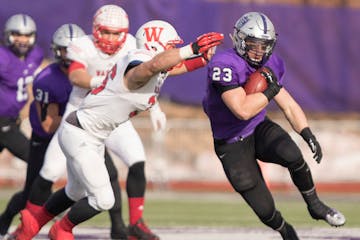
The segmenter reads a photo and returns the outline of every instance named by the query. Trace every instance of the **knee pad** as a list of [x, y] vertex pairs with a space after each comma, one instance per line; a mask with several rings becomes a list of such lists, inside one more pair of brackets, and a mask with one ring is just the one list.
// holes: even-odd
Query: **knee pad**
[[86, 192], [83, 190], [78, 190], [81, 188], [74, 188], [71, 186], [68, 185], [68, 183], [65, 187], [66, 195], [71, 199], [76, 202], [77, 201], [78, 201], [83, 198], [87, 196]]
[[61, 162], [64, 160], [60, 160], [58, 161], [52, 161], [51, 164], [45, 163], [47, 164], [44, 164], [40, 171], [39, 175], [43, 178], [49, 181], [54, 182], [55, 182], [63, 176], [66, 172], [66, 162]]
[[111, 188], [103, 188], [105, 189], [100, 189], [93, 195], [88, 196], [88, 201], [90, 206], [99, 211], [104, 211], [108, 210], [112, 208], [115, 202], [115, 198]]
[[249, 169], [243, 170], [241, 170], [229, 169], [229, 175], [230, 181], [234, 189], [239, 193], [253, 188], [257, 185], [258, 181], [257, 176], [253, 171], [249, 171]]

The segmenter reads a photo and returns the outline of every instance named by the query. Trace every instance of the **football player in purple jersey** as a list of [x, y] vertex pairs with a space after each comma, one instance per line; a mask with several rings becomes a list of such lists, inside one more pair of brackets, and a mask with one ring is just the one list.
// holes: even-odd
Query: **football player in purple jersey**
[[[309, 167], [304, 159], [300, 150], [287, 132], [266, 116], [266, 107], [272, 99], [283, 112], [292, 127], [307, 143], [313, 153], [313, 157], [319, 164], [322, 157], [321, 147], [309, 127], [307, 119], [302, 109], [286, 89], [282, 86], [285, 68], [282, 58], [272, 53], [276, 42], [277, 36], [274, 26], [267, 16], [259, 12], [249, 12], [242, 16], [235, 24], [234, 31], [231, 37], [235, 47], [215, 54], [208, 64], [207, 83], [207, 90], [203, 102], [203, 108], [210, 121], [214, 140], [214, 147], [216, 154], [221, 162], [225, 173], [234, 190], [241, 195], [264, 224], [279, 232], [283, 239], [299, 240], [295, 230], [281, 215], [275, 206], [274, 200], [263, 178], [257, 159], [266, 162], [278, 164], [288, 169], [293, 182], [302, 196], [313, 219], [326, 221], [330, 226], [340, 226], [345, 224], [345, 218], [340, 212], [325, 205], [318, 197]], [[246, 95], [243, 87], [248, 76], [261, 67], [268, 67], [272, 71], [263, 73], [268, 83], [267, 89], [262, 92]]]
[[30, 142], [30, 148], [27, 168], [27, 172], [25, 184], [23, 190], [14, 195], [21, 196], [17, 202], [10, 201], [7, 207], [12, 209], [13, 217], [22, 209], [24, 208], [30, 192], [30, 188], [34, 180], [38, 175], [43, 163], [45, 153], [50, 141], [59, 125], [65, 109], [72, 87], [67, 75], [69, 62], [66, 57], [66, 47], [72, 40], [85, 34], [81, 28], [74, 24], [64, 24], [56, 30], [53, 35], [51, 47], [54, 53], [55, 58], [55, 62], [44, 68], [34, 79], [32, 88], [33, 88], [34, 99], [30, 106], [29, 116], [32, 130]]
[[[36, 25], [34, 21], [30, 16], [23, 14], [17, 14], [10, 17], [5, 23], [4, 36], [4, 46], [0, 46], [0, 138], [0, 151], [5, 148], [10, 151], [13, 155], [26, 162], [28, 161], [29, 151], [29, 141], [19, 128], [19, 113], [26, 104], [28, 100], [28, 85], [32, 82], [37, 70], [40, 66], [43, 60], [43, 50], [36, 45]], [[13, 216], [12, 208], [8, 208], [0, 215], [0, 236], [6, 234], [8, 227]], [[18, 195], [14, 195], [11, 201], [15, 203], [22, 198]]]

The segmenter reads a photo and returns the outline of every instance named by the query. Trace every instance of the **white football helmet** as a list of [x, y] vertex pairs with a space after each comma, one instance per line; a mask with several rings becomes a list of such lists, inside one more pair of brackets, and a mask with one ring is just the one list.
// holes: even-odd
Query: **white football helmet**
[[[10, 47], [11, 50], [16, 54], [20, 56], [26, 55], [31, 49], [35, 43], [36, 39], [36, 25], [33, 19], [29, 15], [23, 14], [17, 14], [10, 17], [5, 24], [4, 34], [5, 40], [5, 44]], [[28, 41], [15, 43], [15, 36], [19, 35], [25, 35], [29, 38]]]
[[[264, 65], [271, 55], [275, 45], [277, 37], [273, 23], [270, 20], [265, 14], [258, 12], [249, 12], [240, 17], [235, 24], [234, 28], [233, 35], [230, 35], [237, 52], [242, 57], [253, 67], [258, 68]], [[248, 55], [249, 50], [251, 50], [250, 42], [252, 43], [251, 45], [257, 44], [261, 45], [264, 49], [264, 53], [262, 59], [260, 60], [251, 59]]]
[[66, 56], [62, 53], [61, 49], [66, 49], [70, 43], [71, 42], [76, 38], [78, 38], [85, 35], [84, 31], [83, 31], [78, 25], [74, 24], [69, 23], [71, 24], [64, 24], [57, 29], [54, 34], [53, 34], [51, 47], [54, 53], [55, 59], [61, 64], [67, 68], [70, 64], [70, 60], [66, 58]]
[[137, 48], [143, 48], [151, 51], [157, 54], [162, 52], [172, 46], [183, 43], [183, 40], [179, 36], [177, 32], [173, 26], [166, 21], [158, 20], [152, 20], [142, 25], [138, 30], [135, 36], [137, 44]]
[[[103, 52], [111, 55], [115, 53], [120, 50], [126, 40], [127, 35], [129, 27], [129, 23], [128, 16], [124, 9], [116, 5], [104, 5], [96, 11], [93, 20], [93, 32], [94, 42], [97, 47]], [[111, 40], [105, 39], [102, 35], [102, 31], [107, 31], [105, 30], [114, 31], [120, 33], [119, 38], [115, 40]]]

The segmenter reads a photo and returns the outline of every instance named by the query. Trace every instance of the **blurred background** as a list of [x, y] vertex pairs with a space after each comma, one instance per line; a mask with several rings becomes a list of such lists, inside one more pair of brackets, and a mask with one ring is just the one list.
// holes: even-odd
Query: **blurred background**
[[[271, 105], [269, 116], [289, 131], [302, 150], [313, 172], [319, 191], [351, 192], [360, 192], [360, 160], [360, 86], [359, 82], [360, 70], [360, 0], [138, 0], [134, 1], [118, 0], [74, 0], [67, 2], [60, 0], [34, 0], [30, 3], [26, 0], [2, 0], [0, 11], [0, 24], [3, 29], [6, 19], [14, 14], [23, 13], [33, 16], [38, 29], [37, 41], [44, 50], [48, 59], [52, 59], [50, 43], [53, 32], [63, 23], [76, 23], [91, 35], [92, 16], [99, 7], [105, 4], [118, 4], [127, 11], [130, 21], [130, 33], [135, 34], [138, 27], [148, 20], [161, 19], [170, 22], [177, 30], [186, 43], [193, 41], [200, 34], [211, 31], [223, 32], [225, 36], [224, 44], [218, 47], [217, 52], [233, 46], [227, 34], [232, 33], [234, 24], [240, 16], [249, 11], [261, 11], [271, 19], [279, 36], [275, 50], [285, 59], [286, 67], [284, 86], [300, 104], [308, 115], [311, 128], [322, 146], [324, 157], [320, 165], [316, 164], [309, 149], [301, 137], [294, 133], [276, 106]], [[146, 168], [150, 189], [231, 191], [220, 164], [213, 151], [212, 140], [209, 123], [201, 108], [201, 101], [205, 91], [205, 69], [200, 69], [182, 76], [168, 78], [161, 91], [160, 103], [168, 118], [168, 127], [164, 133], [154, 133], [147, 112], [143, 113], [132, 120], [143, 140], [148, 157]], [[19, 186], [23, 181], [26, 166], [4, 150], [0, 155], [0, 186]], [[271, 164], [261, 164], [270, 188], [286, 191], [293, 189], [288, 172]], [[121, 182], [126, 178], [127, 170], [118, 160]], [[25, 118], [23, 129], [26, 133], [30, 133], [29, 125]]]

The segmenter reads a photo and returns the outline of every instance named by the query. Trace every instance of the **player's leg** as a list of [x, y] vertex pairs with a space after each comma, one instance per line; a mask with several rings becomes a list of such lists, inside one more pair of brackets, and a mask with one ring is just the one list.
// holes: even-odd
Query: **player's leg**
[[[71, 184], [78, 182], [85, 189], [87, 196], [74, 204], [67, 214], [50, 229], [50, 238], [61, 239], [61, 236], [68, 236], [72, 235], [72, 229], [77, 225], [91, 218], [101, 212], [112, 208], [115, 200], [110, 181], [108, 172], [105, 165], [104, 154], [104, 147], [102, 142], [88, 134], [84, 131], [73, 126], [67, 129], [65, 124], [64, 129], [60, 134], [60, 141], [62, 149], [67, 157], [68, 183], [66, 187], [66, 195], [72, 199], [76, 199], [80, 198], [77, 188]], [[45, 206], [48, 211], [54, 215], [58, 213], [56, 204], [49, 206], [50, 199]], [[63, 140], [68, 139], [72, 136], [72, 141], [68, 142]]]
[[30, 155], [28, 159], [26, 178], [24, 187], [22, 191], [17, 193], [12, 197], [7, 206], [5, 210], [0, 217], [0, 232], [3, 236], [7, 232], [10, 225], [15, 215], [19, 213], [25, 206], [26, 201], [28, 197], [31, 185], [38, 174], [43, 163], [45, 151], [49, 142], [48, 140], [42, 138], [37, 136], [33, 132], [30, 142]]
[[240, 141], [232, 144], [215, 143], [215, 151], [223, 166], [224, 171], [228, 179], [235, 191], [237, 191], [245, 200], [264, 224], [279, 232], [284, 239], [293, 240], [299, 239], [293, 227], [287, 223], [275, 206], [273, 198], [263, 178], [258, 164], [255, 158], [254, 136], [252, 135]]
[[128, 197], [129, 207], [129, 232], [130, 238], [132, 235], [139, 238], [158, 239], [158, 238], [146, 225], [143, 220], [143, 214], [145, 199], [146, 184], [145, 169], [145, 151], [141, 140], [137, 132], [130, 121], [128, 121], [122, 124], [114, 130], [106, 141], [106, 146], [128, 166], [129, 168], [126, 184], [126, 189]]
[[[38, 213], [34, 215], [26, 210], [22, 211], [22, 223], [18, 232], [18, 236], [32, 237], [36, 235], [42, 226], [58, 214], [64, 211], [75, 202], [85, 197], [89, 194], [91, 205], [96, 211], [89, 211], [88, 207], [81, 211], [77, 210], [76, 214], [66, 214], [60, 221], [60, 227], [58, 222], [56, 230], [52, 229], [51, 234], [61, 235], [59, 239], [64, 239], [61, 237], [72, 236], [72, 228], [77, 224], [91, 217], [101, 209], [107, 209], [111, 208], [114, 202], [114, 198], [108, 174], [104, 162], [104, 149], [102, 142], [88, 134], [84, 130], [66, 123], [59, 133], [59, 139], [60, 145], [67, 159], [67, 165], [68, 181], [65, 189], [58, 191], [51, 195], [48, 200]], [[77, 216], [73, 220], [69, 216]], [[24, 222], [24, 216], [28, 220]]]
[[[34, 238], [45, 224], [47, 223], [57, 215], [67, 209], [75, 203], [75, 201], [71, 199], [67, 196], [65, 192], [65, 187], [52, 194], [45, 204], [39, 208], [36, 212], [32, 213], [26, 208], [20, 212], [21, 216], [20, 220], [21, 222], [14, 233], [12, 233], [10, 239], [29, 240]], [[78, 193], [81, 194], [81, 189], [79, 189]], [[51, 209], [51, 213], [49, 210], [47, 209]], [[58, 238], [61, 239], [66, 239], [64, 238]]]
[[39, 174], [34, 181], [31, 187], [28, 200], [26, 204], [26, 207], [30, 212], [35, 213], [46, 201], [52, 193], [52, 187], [53, 183], [57, 181], [60, 177], [64, 175], [66, 171], [66, 158], [59, 145], [58, 138], [58, 130], [54, 135], [49, 144], [45, 154], [44, 162]]
[[27, 162], [29, 155], [30, 140], [21, 132], [19, 126], [16, 122], [16, 119], [13, 119], [0, 117], [0, 145], [4, 148], [8, 149], [13, 155], [22, 160], [26, 162]]
[[[18, 124], [16, 123], [16, 119], [13, 119], [4, 117], [0, 117], [0, 143], [1, 149], [7, 149], [14, 155], [18, 158], [26, 162], [27, 162], [29, 157], [29, 153], [30, 141], [26, 137], [20, 130]], [[23, 195], [22, 191], [13, 195], [4, 211], [0, 216], [0, 236], [6, 234], [13, 218], [18, 212], [22, 205], [23, 199]]]
[[[40, 139], [34, 139], [35, 134], [33, 134], [31, 145], [30, 156], [27, 170], [27, 180], [25, 186], [24, 192], [26, 196], [25, 200], [29, 199], [30, 195], [31, 189], [39, 190], [37, 188], [39, 185], [36, 184], [39, 174], [40, 170], [42, 167], [45, 154], [49, 146], [50, 140], [44, 140], [41, 144]], [[32, 218], [32, 216], [37, 216], [37, 214], [42, 215], [39, 213], [43, 210], [42, 208], [42, 204], [37, 205], [31, 204], [27, 200], [26, 209], [21, 212], [22, 218], [21, 216], [22, 221], [26, 222], [30, 225], [35, 223]], [[12, 235], [12, 236], [16, 236], [20, 231], [20, 225]], [[48, 195], [45, 200], [41, 203], [44, 203], [48, 197]]]
[[345, 218], [342, 213], [328, 206], [321, 201], [318, 196], [313, 180], [310, 168], [305, 161], [299, 148], [291, 138], [289, 134], [278, 125], [270, 120], [266, 120], [257, 127], [256, 133], [257, 139], [261, 139], [261, 141], [257, 141], [256, 147], [259, 154], [258, 158], [268, 162], [276, 163], [285, 167], [289, 170], [292, 180], [300, 192], [307, 205], [309, 212], [314, 219], [322, 219], [332, 226], [342, 226], [345, 222]]
[[118, 178], [118, 172], [108, 151], [105, 151], [105, 164], [109, 175], [112, 188], [114, 194], [115, 200], [114, 206], [109, 210], [109, 212], [111, 223], [111, 238], [114, 239], [127, 239], [127, 231], [122, 215], [122, 205], [121, 190]]

